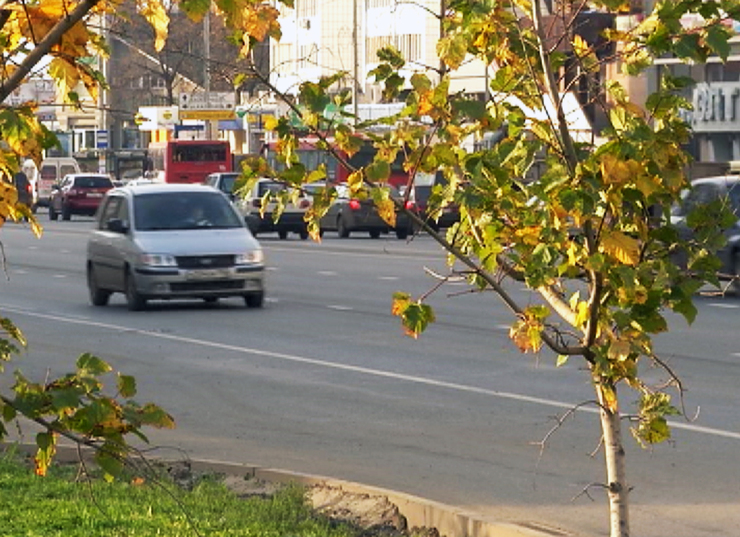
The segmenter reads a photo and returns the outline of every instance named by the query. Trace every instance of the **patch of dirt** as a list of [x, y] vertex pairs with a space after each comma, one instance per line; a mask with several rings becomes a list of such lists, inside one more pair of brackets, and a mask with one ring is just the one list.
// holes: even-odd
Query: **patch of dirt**
[[[306, 488], [307, 497], [316, 512], [326, 516], [333, 520], [344, 522], [360, 529], [362, 537], [441, 537], [436, 528], [408, 528], [406, 519], [395, 504], [391, 503], [386, 496], [350, 492], [340, 487], [326, 484], [318, 484]], [[241, 476], [219, 475], [222, 482], [239, 497], [248, 497], [257, 496], [266, 498], [272, 496], [283, 485]], [[167, 472], [180, 487], [191, 488], [198, 476], [193, 473], [188, 463], [180, 464], [175, 463], [168, 467]]]

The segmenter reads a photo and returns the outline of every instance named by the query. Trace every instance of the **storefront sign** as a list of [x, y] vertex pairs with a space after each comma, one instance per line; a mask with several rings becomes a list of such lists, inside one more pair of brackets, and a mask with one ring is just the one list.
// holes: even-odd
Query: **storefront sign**
[[719, 132], [735, 132], [740, 129], [740, 83], [731, 82], [698, 83], [693, 92], [693, 103], [694, 109], [687, 117], [694, 131], [698, 133]]

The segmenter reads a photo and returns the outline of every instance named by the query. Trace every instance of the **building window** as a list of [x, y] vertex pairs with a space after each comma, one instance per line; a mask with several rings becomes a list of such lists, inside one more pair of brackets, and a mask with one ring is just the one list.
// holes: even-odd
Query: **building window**
[[381, 49], [392, 45], [399, 51], [406, 62], [414, 62], [419, 61], [422, 57], [421, 34], [402, 34], [395, 36], [389, 36], [371, 37], [366, 40], [366, 62], [372, 64], [378, 62], [377, 52]]
[[317, 15], [317, 0], [296, 0], [296, 7], [298, 14], [298, 18], [312, 17]]

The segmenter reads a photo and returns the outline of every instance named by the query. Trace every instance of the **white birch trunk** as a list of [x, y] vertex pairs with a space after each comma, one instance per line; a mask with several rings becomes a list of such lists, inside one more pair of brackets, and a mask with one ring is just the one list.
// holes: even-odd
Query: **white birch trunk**
[[[629, 518], [629, 489], [626, 481], [625, 460], [625, 455], [621, 431], [620, 414], [618, 408], [611, 410], [603, 392], [603, 381], [596, 379], [595, 386], [600, 406], [600, 417], [603, 439], [606, 468], [606, 489], [609, 502], [610, 524], [610, 537], [629, 537], [630, 533]], [[611, 387], [616, 394], [616, 387]]]

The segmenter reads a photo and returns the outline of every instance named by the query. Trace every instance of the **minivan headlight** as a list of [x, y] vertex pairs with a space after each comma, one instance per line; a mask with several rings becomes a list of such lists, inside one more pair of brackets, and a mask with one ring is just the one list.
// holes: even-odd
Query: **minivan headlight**
[[159, 267], [177, 267], [177, 262], [174, 256], [166, 254], [141, 254], [140, 261], [143, 265]]
[[263, 253], [261, 249], [257, 249], [241, 254], [237, 255], [235, 260], [236, 264], [256, 264], [264, 262], [264, 257]]

